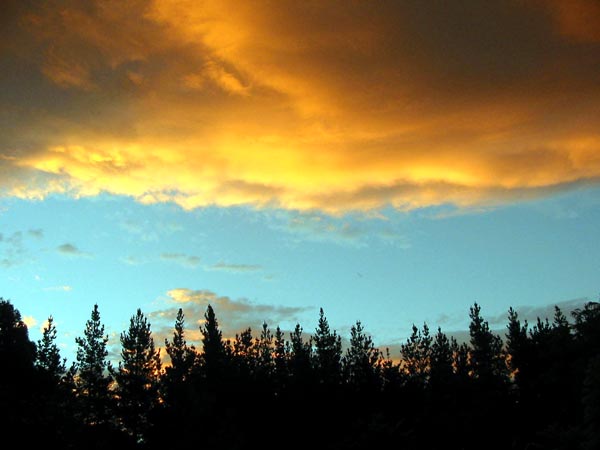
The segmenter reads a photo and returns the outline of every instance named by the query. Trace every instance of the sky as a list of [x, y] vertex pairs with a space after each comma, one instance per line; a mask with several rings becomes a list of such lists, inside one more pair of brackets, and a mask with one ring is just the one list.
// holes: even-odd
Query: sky
[[138, 307], [148, 314], [159, 343], [168, 334], [178, 308], [184, 308], [192, 342], [207, 305], [212, 304], [228, 337], [248, 325], [256, 329], [264, 322], [290, 330], [298, 321], [311, 333], [322, 306], [332, 326], [344, 336], [358, 319], [381, 346], [394, 346], [407, 337], [413, 322], [460, 333], [468, 328], [468, 308], [477, 300], [493, 328], [502, 330], [509, 305], [533, 319], [560, 303], [567, 311], [597, 297], [600, 285], [600, 4], [594, 0], [353, 1], [103, 0], [3, 0], [0, 18], [0, 296], [13, 301], [29, 324], [33, 339], [52, 313], [64, 351], [71, 355], [95, 302], [114, 344]]

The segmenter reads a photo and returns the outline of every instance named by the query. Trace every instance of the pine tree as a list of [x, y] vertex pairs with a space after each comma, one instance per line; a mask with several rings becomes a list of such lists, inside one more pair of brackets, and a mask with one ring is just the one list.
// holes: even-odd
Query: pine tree
[[121, 333], [120, 339], [122, 348], [118, 370], [115, 375], [117, 386], [117, 394], [122, 420], [126, 428], [139, 442], [143, 441], [145, 433], [149, 428], [148, 415], [158, 403], [158, 383], [161, 370], [161, 365], [159, 353], [155, 348], [151, 332], [151, 326], [144, 314], [139, 308], [135, 315], [131, 317], [129, 327], [126, 332]]
[[379, 377], [379, 362], [382, 354], [375, 347], [371, 337], [365, 333], [361, 322], [357, 321], [351, 328], [350, 345], [343, 359], [344, 367], [346, 375], [346, 381], [357, 389], [365, 389], [370, 390], [378, 387]]
[[469, 327], [472, 351], [471, 352], [470, 364], [473, 376], [482, 383], [490, 383], [493, 385], [501, 384], [505, 381], [506, 373], [506, 369], [502, 347], [502, 341], [499, 336], [495, 335], [490, 331], [488, 322], [483, 319], [480, 313], [482, 308], [476, 303], [470, 309], [470, 315], [471, 321]]
[[20, 313], [9, 301], [0, 298], [0, 360], [4, 366], [11, 369], [5, 370], [0, 370], [0, 383], [11, 380], [18, 381], [24, 377], [29, 377], [33, 372], [36, 350], [35, 344], [29, 340], [27, 325], [22, 320]]
[[273, 367], [276, 386], [279, 388], [283, 387], [289, 375], [288, 370], [288, 365], [289, 355], [288, 346], [286, 342], [282, 331], [278, 325], [274, 336], [273, 353]]
[[260, 337], [256, 340], [255, 344], [257, 361], [257, 369], [260, 373], [260, 375], [265, 381], [269, 380], [274, 370], [274, 340], [270, 330], [266, 322], [263, 323]]
[[303, 330], [300, 324], [296, 324], [294, 331], [290, 335], [290, 355], [289, 366], [292, 377], [292, 381], [296, 383], [304, 383], [308, 381], [311, 376], [312, 341], [310, 338], [306, 343], [303, 339]]
[[438, 326], [438, 330], [434, 337], [431, 347], [430, 368], [430, 383], [435, 390], [449, 385], [453, 376], [453, 354], [450, 342], [446, 335], [442, 331]]
[[[578, 308], [571, 313], [575, 321], [573, 328], [575, 336], [580, 343], [584, 346], [586, 356], [592, 356], [600, 353], [600, 303], [596, 302], [587, 302], [582, 309]], [[554, 324], [560, 323], [560, 329], [563, 330], [562, 334], [567, 336], [569, 326], [565, 316], [563, 321], [556, 318], [560, 311], [556, 311]], [[569, 339], [565, 337], [564, 340]]]
[[78, 346], [76, 354], [76, 362], [73, 369], [76, 373], [75, 380], [76, 390], [81, 406], [81, 412], [84, 423], [95, 425], [106, 422], [110, 416], [109, 386], [113, 380], [109, 372], [110, 366], [106, 358], [108, 354], [107, 348], [108, 337], [105, 333], [104, 326], [101, 322], [97, 303], [95, 304], [91, 313], [91, 317], [86, 323], [83, 338], [78, 336], [75, 340]]
[[185, 318], [181, 307], [177, 314], [174, 327], [174, 331], [172, 340], [165, 339], [165, 349], [171, 360], [171, 365], [166, 368], [163, 374], [163, 385], [161, 389], [167, 403], [171, 406], [189, 400], [183, 397], [189, 396], [188, 389], [197, 359], [197, 354], [194, 346], [188, 346], [185, 337]]
[[[568, 420], [573, 414], [574, 404], [573, 399], [579, 395], [579, 382], [573, 378], [572, 368], [575, 358], [573, 337], [570, 332], [570, 328], [561, 311], [555, 308], [554, 322], [550, 323], [548, 318], [542, 319], [538, 317], [536, 323], [530, 332], [529, 340], [531, 347], [530, 357], [528, 363], [531, 392], [526, 395], [532, 398], [526, 403], [537, 413], [534, 417], [539, 424], [547, 424], [551, 421], [561, 422]], [[561, 396], [556, 395], [556, 386], [561, 386]]]
[[237, 370], [237, 374], [244, 380], [247, 381], [254, 375], [255, 365], [257, 362], [257, 351], [254, 340], [253, 340], [251, 328], [247, 328], [239, 334], [236, 334], [233, 344], [233, 359]]
[[0, 432], [4, 432], [5, 442], [8, 436], [24, 436], [31, 431], [32, 425], [39, 421], [37, 390], [34, 365], [36, 351], [35, 344], [29, 340], [27, 326], [23, 321], [19, 311], [8, 301], [0, 298], [0, 361], [2, 366], [0, 370]]
[[427, 384], [429, 377], [429, 371], [431, 360], [431, 351], [432, 339], [427, 325], [425, 322], [421, 331], [413, 323], [411, 336], [407, 339], [406, 343], [401, 346], [402, 360], [402, 368], [408, 377], [409, 383], [415, 386], [423, 387]]
[[201, 356], [205, 375], [209, 383], [219, 383], [224, 370], [226, 355], [226, 349], [222, 337], [222, 333], [219, 328], [218, 321], [211, 305], [208, 305], [205, 315], [205, 324], [199, 328], [202, 334], [203, 352]]
[[331, 332], [327, 319], [322, 308], [320, 309], [318, 325], [314, 336], [315, 352], [315, 366], [320, 382], [326, 384], [338, 384], [341, 378], [341, 359], [342, 353], [341, 342], [341, 338], [335, 331]]
[[56, 385], [66, 372], [66, 359], [61, 359], [59, 349], [56, 343], [57, 332], [53, 317], [49, 315], [47, 323], [43, 330], [42, 339], [38, 341], [36, 356], [36, 367]]
[[400, 383], [400, 378], [399, 365], [395, 364], [392, 359], [389, 348], [385, 348], [385, 357], [384, 355], [380, 362], [380, 366], [382, 381], [383, 389], [387, 391], [391, 391], [398, 387]]
[[527, 389], [526, 385], [528, 385], [530, 374], [529, 366], [531, 362], [531, 344], [527, 334], [528, 325], [526, 319], [522, 326], [518, 317], [518, 313], [511, 307], [508, 312], [507, 338], [506, 342], [507, 362], [513, 378], [517, 386], [522, 390], [523, 388]]
[[469, 360], [470, 350], [467, 344], [463, 343], [459, 345], [457, 341], [454, 337], [451, 337], [450, 342], [450, 347], [452, 352], [453, 358], [453, 371], [457, 379], [458, 380], [463, 383], [467, 381], [470, 375]]
[[170, 384], [177, 384], [187, 380], [193, 368], [196, 358], [195, 347], [187, 345], [185, 338], [185, 317], [182, 309], [180, 308], [177, 313], [172, 341], [165, 339], [165, 349], [171, 360], [171, 366], [165, 369], [165, 373]]

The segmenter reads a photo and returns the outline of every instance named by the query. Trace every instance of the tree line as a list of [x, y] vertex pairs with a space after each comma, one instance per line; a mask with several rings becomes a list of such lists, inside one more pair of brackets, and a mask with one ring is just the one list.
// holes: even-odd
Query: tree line
[[460, 343], [439, 329], [431, 331], [427, 324], [412, 327], [412, 334], [401, 347], [399, 356], [378, 350], [360, 321], [351, 327], [349, 344], [343, 349], [340, 334], [332, 330], [322, 309], [313, 335], [307, 335], [299, 324], [288, 334], [264, 324], [255, 336], [249, 327], [230, 340], [224, 339], [213, 307], [208, 306], [201, 330], [203, 348], [197, 349], [186, 342], [184, 313], [179, 309], [171, 338], [163, 343], [170, 362], [163, 368], [148, 319], [139, 308], [120, 338], [120, 359], [116, 365], [108, 361], [108, 338], [96, 304], [81, 336], [76, 338], [76, 359], [69, 367], [60, 354], [54, 320], [50, 316], [38, 343], [31, 342], [19, 311], [9, 301], [0, 299], [0, 429], [6, 443], [10, 436], [26, 444], [73, 449], [129, 448], [134, 449], [175, 448], [188, 445], [206, 449], [278, 448], [369, 449], [383, 446], [404, 449], [548, 449], [591, 450], [600, 448], [600, 303], [590, 302], [571, 312], [571, 320], [556, 306], [554, 317], [528, 324], [511, 308], [508, 312], [505, 340], [491, 330], [476, 302], [470, 309], [469, 342]]

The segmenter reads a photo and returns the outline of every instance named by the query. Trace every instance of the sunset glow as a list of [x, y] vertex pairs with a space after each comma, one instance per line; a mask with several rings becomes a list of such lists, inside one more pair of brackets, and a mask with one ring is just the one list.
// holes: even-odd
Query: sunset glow
[[[159, 314], [203, 292], [248, 307], [228, 316], [232, 330], [247, 321], [260, 322], [261, 311], [272, 320], [314, 320], [318, 304], [340, 312], [338, 326], [347, 328], [355, 317], [365, 317], [383, 342], [395, 333], [391, 316], [404, 314], [406, 321], [436, 320], [478, 299], [499, 315], [510, 303], [542, 308], [553, 302], [568, 302], [597, 295], [600, 270], [597, 234], [600, 229], [600, 8], [595, 0], [560, 0], [427, 2], [413, 0], [370, 2], [339, 1], [127, 0], [51, 0], [46, 2], [7, 0], [2, 5], [0, 85], [0, 295], [24, 302], [29, 323], [42, 323], [57, 303], [56, 322], [74, 332], [92, 303], [106, 301], [113, 332], [137, 305]], [[366, 314], [365, 298], [373, 298], [373, 312]], [[464, 330], [464, 320], [448, 326]]]

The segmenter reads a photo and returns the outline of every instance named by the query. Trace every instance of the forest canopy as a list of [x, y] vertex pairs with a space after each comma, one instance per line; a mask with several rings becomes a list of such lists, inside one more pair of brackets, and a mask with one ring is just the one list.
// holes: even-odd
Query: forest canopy
[[[106, 335], [98, 305], [94, 306], [80, 336], [76, 338], [77, 357], [70, 365], [61, 357], [54, 320], [50, 315], [39, 342], [32, 342], [19, 311], [10, 301], [0, 299], [0, 400], [3, 431], [32, 445], [49, 445], [64, 448], [175, 448], [186, 445], [233, 449], [283, 446], [295, 448], [364, 449], [390, 445], [405, 449], [427, 448], [438, 449], [600, 449], [600, 303], [590, 302], [566, 315], [556, 306], [553, 318], [539, 318], [531, 325], [510, 307], [504, 337], [493, 333], [476, 302], [470, 309], [469, 342], [460, 343], [439, 329], [413, 325], [410, 337], [402, 344], [399, 356], [377, 347], [359, 320], [352, 328], [345, 349], [340, 335], [332, 328], [321, 308], [317, 327], [310, 335], [298, 324], [290, 334], [264, 323], [260, 330], [245, 329], [232, 339], [224, 339], [215, 310], [209, 305], [200, 328], [201, 349], [187, 343], [184, 311], [180, 309], [175, 317], [172, 337], [155, 344], [148, 318], [139, 308], [120, 337], [121, 350], [119, 362], [109, 362]], [[161, 363], [159, 345], [168, 353], [168, 364]]]

